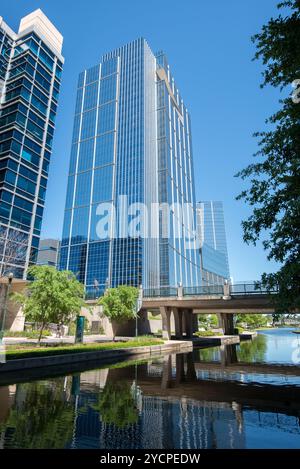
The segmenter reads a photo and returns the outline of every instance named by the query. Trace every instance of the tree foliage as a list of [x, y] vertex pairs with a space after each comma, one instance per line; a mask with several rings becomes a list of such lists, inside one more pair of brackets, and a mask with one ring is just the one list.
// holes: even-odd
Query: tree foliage
[[110, 288], [106, 291], [105, 295], [98, 300], [98, 303], [103, 306], [103, 313], [111, 322], [120, 323], [136, 318], [136, 304], [138, 296], [138, 289], [135, 287], [124, 285], [122, 285], [115, 288]]
[[[259, 149], [255, 156], [257, 161], [238, 173], [242, 179], [250, 179], [250, 188], [242, 192], [237, 198], [245, 200], [254, 210], [248, 219], [242, 222], [245, 243], [254, 243], [264, 235], [263, 246], [268, 252], [268, 260], [272, 259], [280, 264], [279, 270], [271, 274], [262, 274], [262, 284], [270, 290], [278, 287], [278, 294], [275, 300], [276, 312], [291, 312], [300, 307], [300, 163], [300, 103], [290, 95], [280, 101], [280, 109], [266, 121], [270, 130], [256, 133], [255, 136], [259, 138]], [[264, 67], [262, 88], [268, 84], [285, 92], [290, 92], [292, 83], [300, 78], [300, 0], [282, 2], [277, 8], [283, 9], [277, 18], [272, 18], [252, 40], [256, 45], [255, 59], [261, 59]], [[288, 14], [284, 14], [287, 8]]]
[[106, 384], [104, 389], [100, 395], [98, 404], [94, 405], [93, 408], [98, 411], [102, 422], [114, 425], [119, 428], [123, 428], [136, 423], [138, 420], [138, 411], [131, 387], [128, 382], [110, 382]]
[[237, 325], [241, 324], [245, 324], [250, 328], [254, 329], [259, 327], [263, 327], [267, 325], [268, 321], [268, 319], [266, 315], [258, 314], [236, 314], [235, 319]]
[[[0, 423], [0, 432], [6, 432], [11, 436], [4, 443], [4, 448], [19, 448], [34, 449], [38, 448], [42, 449], [47, 448], [52, 449], [63, 448], [71, 441], [72, 437], [75, 411], [73, 402], [67, 400], [67, 396], [64, 388], [65, 384], [64, 378], [59, 378], [47, 381], [47, 387], [44, 382], [37, 381], [26, 383], [17, 384], [16, 398], [11, 408], [6, 422]], [[22, 398], [18, 399], [19, 394]]]
[[40, 340], [44, 328], [50, 323], [55, 323], [61, 325], [70, 321], [75, 315], [79, 313], [83, 302], [83, 286], [70, 271], [57, 271], [54, 267], [46, 266], [33, 266], [28, 269], [28, 274], [33, 280], [27, 287], [24, 293], [13, 293], [12, 298], [23, 306], [26, 320], [40, 324]]
[[216, 314], [199, 314], [198, 317], [198, 322], [201, 328], [202, 327], [206, 329], [219, 327], [218, 326], [218, 318]]
[[258, 334], [258, 335], [254, 340], [250, 341], [244, 341], [237, 347], [237, 351], [238, 361], [242, 362], [251, 363], [257, 363], [264, 362], [266, 357], [267, 347], [267, 341], [266, 336], [262, 334]]

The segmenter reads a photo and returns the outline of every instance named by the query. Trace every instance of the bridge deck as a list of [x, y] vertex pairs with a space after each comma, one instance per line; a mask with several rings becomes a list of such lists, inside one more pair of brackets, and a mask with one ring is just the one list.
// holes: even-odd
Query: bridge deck
[[248, 313], [269, 314], [274, 313], [274, 307], [268, 294], [257, 294], [255, 295], [238, 295], [228, 298], [218, 295], [185, 296], [183, 297], [174, 296], [170, 297], [143, 297], [142, 304], [142, 309], [149, 309], [153, 308], [157, 309], [162, 306], [172, 308], [192, 309], [194, 313], [210, 314], [213, 313], [229, 313], [227, 314], [239, 313], [250, 314]]

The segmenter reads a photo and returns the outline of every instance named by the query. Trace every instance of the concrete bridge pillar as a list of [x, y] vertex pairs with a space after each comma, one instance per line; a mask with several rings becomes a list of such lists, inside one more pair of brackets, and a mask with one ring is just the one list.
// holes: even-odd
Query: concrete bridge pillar
[[170, 340], [171, 338], [171, 333], [170, 316], [171, 312], [168, 307], [161, 306], [160, 308], [160, 312], [162, 319], [162, 335], [163, 339]]
[[182, 339], [183, 335], [183, 317], [182, 319], [183, 314], [182, 310], [181, 310], [177, 308], [173, 308], [172, 311], [173, 311], [175, 327], [175, 333], [176, 339]]
[[230, 344], [228, 345], [221, 345], [220, 348], [221, 359], [221, 363], [223, 366], [227, 366], [231, 364], [236, 363], [238, 362], [237, 358], [236, 345], [234, 344]]
[[176, 357], [176, 383], [178, 384], [184, 381], [185, 379], [184, 360], [184, 354], [177, 354]]
[[191, 352], [187, 354], [186, 355], [186, 360], [187, 364], [186, 377], [188, 380], [194, 380], [197, 378], [194, 361], [193, 358], [193, 353]]
[[193, 313], [192, 311], [192, 327], [193, 333], [197, 332], [198, 330], [198, 315]]
[[168, 355], [164, 357], [162, 379], [161, 385], [162, 389], [166, 389], [170, 387], [170, 385], [172, 378], [172, 359], [171, 355]]
[[220, 313], [218, 314], [219, 320], [219, 326], [222, 328], [225, 335], [234, 335], [234, 329], [233, 314], [231, 313]]
[[192, 320], [193, 314], [193, 310], [189, 309], [186, 309], [184, 312], [184, 317], [185, 327], [186, 337], [188, 338], [192, 338], [193, 334], [193, 318]]

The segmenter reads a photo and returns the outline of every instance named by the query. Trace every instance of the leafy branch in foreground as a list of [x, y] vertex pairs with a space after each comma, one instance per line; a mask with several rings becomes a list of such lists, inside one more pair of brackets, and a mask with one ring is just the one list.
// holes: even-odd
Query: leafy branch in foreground
[[[264, 235], [263, 246], [268, 252], [268, 260], [272, 259], [280, 264], [279, 271], [269, 274], [262, 274], [262, 284], [270, 290], [278, 287], [278, 294], [274, 300], [277, 312], [293, 312], [300, 308], [300, 103], [288, 96], [280, 101], [281, 108], [266, 121], [272, 130], [256, 133], [255, 136], [259, 138], [259, 149], [255, 156], [258, 162], [252, 163], [236, 175], [244, 180], [250, 179], [250, 187], [238, 196], [237, 200], [244, 200], [254, 209], [248, 219], [242, 222], [245, 242], [254, 244]], [[293, 81], [300, 78], [300, 0], [282, 2], [278, 6], [279, 10], [287, 7], [289, 15], [285, 16], [279, 14], [278, 18], [272, 19], [252, 39], [256, 46], [255, 59], [261, 59], [265, 67], [262, 86], [270, 85], [285, 90], [292, 85]]]

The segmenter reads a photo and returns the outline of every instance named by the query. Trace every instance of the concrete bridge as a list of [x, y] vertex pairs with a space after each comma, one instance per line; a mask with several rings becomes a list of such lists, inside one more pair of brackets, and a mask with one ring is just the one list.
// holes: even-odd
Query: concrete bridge
[[171, 314], [174, 318], [175, 330], [176, 338], [181, 339], [184, 335], [189, 338], [198, 330], [197, 319], [197, 314], [217, 314], [220, 326], [226, 335], [230, 335], [234, 334], [233, 314], [270, 314], [274, 313], [274, 307], [272, 301], [272, 297], [276, 296], [276, 291], [270, 292], [262, 288], [260, 284], [253, 282], [254, 283], [228, 284], [217, 286], [183, 287], [163, 287], [143, 290], [141, 306], [141, 315], [146, 317], [148, 311], [159, 311], [162, 318], [162, 324], [163, 338], [171, 339]]

